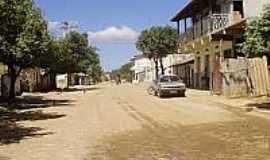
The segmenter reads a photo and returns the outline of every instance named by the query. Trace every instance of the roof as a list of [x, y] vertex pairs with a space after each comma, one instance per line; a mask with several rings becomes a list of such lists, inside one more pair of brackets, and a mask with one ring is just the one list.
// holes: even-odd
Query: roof
[[184, 59], [183, 60], [176, 63], [170, 66], [176, 66], [181, 65], [192, 62], [195, 60], [195, 56], [193, 54], [189, 56]]
[[146, 56], [142, 54], [140, 54], [133, 56], [131, 59], [131, 61], [140, 60], [138, 59], [148, 58]]
[[196, 7], [196, 4], [199, 8], [200, 7], [203, 5], [207, 5], [207, 3], [204, 3], [209, 1], [201, 0], [189, 0], [187, 4], [180, 10], [176, 13], [176, 14], [171, 20], [172, 22], [176, 22], [180, 20], [189, 16], [192, 10], [193, 11], [194, 9], [198, 9]]

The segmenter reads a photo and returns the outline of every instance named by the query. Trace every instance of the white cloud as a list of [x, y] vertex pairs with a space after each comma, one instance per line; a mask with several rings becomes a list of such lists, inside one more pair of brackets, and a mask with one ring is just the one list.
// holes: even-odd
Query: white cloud
[[100, 31], [94, 32], [88, 32], [90, 42], [93, 43], [132, 43], [136, 41], [139, 35], [139, 33], [132, 29], [126, 26], [116, 27], [112, 26]]

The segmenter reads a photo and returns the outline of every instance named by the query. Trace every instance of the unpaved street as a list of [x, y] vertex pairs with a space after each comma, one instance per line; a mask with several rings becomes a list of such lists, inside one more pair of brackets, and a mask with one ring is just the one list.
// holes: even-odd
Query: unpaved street
[[8, 143], [4, 143], [3, 138], [0, 144], [0, 160], [48, 160], [52, 159], [59, 160], [266, 160], [270, 159], [270, 124], [269, 120], [255, 116], [240, 109], [219, 104], [213, 102], [210, 96], [203, 92], [189, 91], [187, 97], [181, 98], [175, 98], [161, 99], [147, 94], [144, 86], [138, 86], [126, 84], [121, 86], [117, 86], [109, 84], [104, 84], [93, 88], [93, 87], [85, 94], [81, 91], [66, 92], [61, 95], [54, 93], [50, 93], [43, 96], [48, 99], [62, 100], [64, 103], [59, 104], [53, 101], [53, 106], [36, 109], [31, 109], [33, 112], [37, 110], [44, 115], [54, 115], [55, 117], [40, 119], [25, 119], [18, 122], [21, 128], [37, 127], [40, 129], [28, 134], [23, 135], [16, 141], [11, 141]]

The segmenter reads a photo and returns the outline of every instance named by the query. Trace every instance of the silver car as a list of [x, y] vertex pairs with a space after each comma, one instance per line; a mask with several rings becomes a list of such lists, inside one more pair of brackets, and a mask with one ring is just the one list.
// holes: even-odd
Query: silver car
[[161, 97], [172, 95], [178, 96], [185, 97], [186, 90], [186, 86], [181, 79], [174, 75], [164, 75], [166, 76], [161, 76], [158, 80], [154, 81], [151, 87], [153, 90], [154, 95]]

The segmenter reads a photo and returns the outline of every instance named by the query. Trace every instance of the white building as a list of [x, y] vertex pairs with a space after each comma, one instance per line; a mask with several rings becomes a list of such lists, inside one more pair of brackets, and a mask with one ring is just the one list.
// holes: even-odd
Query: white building
[[146, 57], [141, 54], [139, 55], [137, 55], [132, 58], [132, 60], [134, 63], [134, 65], [131, 70], [135, 73], [134, 74], [133, 83], [139, 83], [148, 81], [149, 82], [153, 80], [154, 78], [152, 72], [153, 74], [153, 69], [151, 60], [150, 59]]
[[[134, 71], [134, 74], [133, 83], [150, 82], [157, 78], [156, 77], [155, 73], [156, 73], [155, 69], [155, 65], [154, 61], [142, 55], [136, 55], [138, 56], [133, 56], [135, 57], [131, 60], [134, 62], [134, 66], [132, 67], [132, 71]], [[172, 54], [165, 57], [163, 59], [163, 66], [165, 71], [165, 75], [176, 73], [175, 68], [174, 66], [179, 64], [183, 62], [192, 57], [193, 59], [193, 55], [187, 54]], [[159, 75], [161, 75], [160, 62], [159, 64]]]

